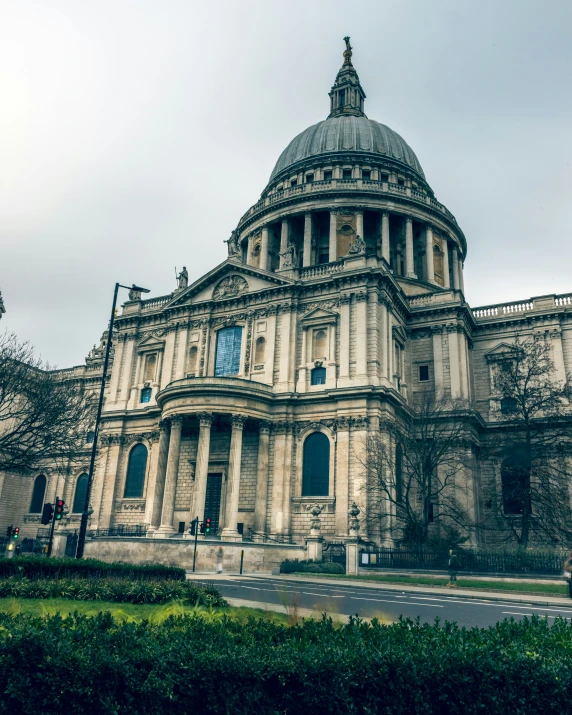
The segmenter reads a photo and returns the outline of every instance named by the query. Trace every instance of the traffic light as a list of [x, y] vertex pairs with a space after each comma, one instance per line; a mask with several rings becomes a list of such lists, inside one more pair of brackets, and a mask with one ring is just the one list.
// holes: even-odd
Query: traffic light
[[56, 501], [55, 514], [55, 519], [57, 520], [61, 520], [63, 516], [64, 513], [65, 501], [60, 499]]
[[53, 516], [54, 510], [53, 504], [49, 503], [45, 503], [43, 509], [41, 520], [41, 523], [44, 525], [50, 524], [52, 520]]
[[211, 529], [211, 519], [209, 518], [208, 517], [205, 521], [205, 533], [208, 534], [210, 533]]
[[15, 527], [13, 530], [13, 537], [14, 539], [18, 539], [19, 535], [20, 528], [19, 527]]
[[12, 536], [13, 526], [11, 525], [7, 527], [6, 532], [6, 536], [9, 540]]
[[189, 534], [193, 536], [196, 534], [197, 523], [197, 519], [193, 519], [190, 524], [189, 530]]
[[200, 522], [199, 527], [199, 532], [204, 535], [206, 526], [204, 522]]

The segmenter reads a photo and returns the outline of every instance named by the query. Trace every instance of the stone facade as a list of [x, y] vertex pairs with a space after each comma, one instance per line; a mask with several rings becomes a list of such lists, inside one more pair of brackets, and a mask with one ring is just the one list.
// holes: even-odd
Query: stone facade
[[[461, 477], [479, 518], [491, 516], [500, 497], [499, 464], [478, 460], [479, 446], [493, 439], [498, 405], [491, 382], [490, 355], [502, 345], [538, 332], [552, 345], [555, 365], [563, 382], [572, 374], [572, 296], [550, 295], [502, 305], [471, 308], [465, 301], [463, 271], [468, 242], [451, 212], [436, 199], [411, 148], [394, 131], [364, 116], [364, 96], [349, 50], [331, 93], [331, 117], [297, 136], [281, 156], [259, 201], [244, 214], [228, 242], [229, 258], [195, 282], [163, 297], [128, 300], [116, 321], [113, 365], [106, 395], [98, 463], [92, 493], [91, 529], [141, 525], [154, 538], [180, 538], [194, 517], [205, 518], [207, 500], [216, 510], [220, 534], [228, 541], [239, 541], [252, 529], [253, 538], [282, 537], [303, 544], [310, 527], [309, 504], [323, 505], [321, 533], [327, 539], [349, 539], [348, 510], [354, 500], [361, 509], [361, 538], [379, 540], [369, 508], [362, 457], [366, 436], [386, 420], [402, 421], [411, 400], [424, 391], [466, 402], [474, 438], [474, 466]], [[329, 483], [326, 494], [306, 494], [304, 484], [304, 443], [317, 432], [326, 436], [329, 452]], [[131, 450], [138, 443], [146, 446], [148, 456], [138, 497], [125, 497]], [[238, 327], [234, 368], [220, 362], [221, 330]], [[157, 547], [137, 542], [137, 559], [152, 560]], [[210, 477], [220, 475], [220, 494], [215, 491]], [[73, 476], [65, 492], [73, 499]], [[51, 478], [46, 497], [55, 491]], [[27, 486], [21, 499], [30, 500]]]

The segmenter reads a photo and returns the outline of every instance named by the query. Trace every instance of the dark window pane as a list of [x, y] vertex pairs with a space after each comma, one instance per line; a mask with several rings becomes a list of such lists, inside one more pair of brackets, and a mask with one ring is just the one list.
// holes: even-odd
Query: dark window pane
[[332, 179], [332, 171], [324, 171], [324, 180], [327, 181], [331, 181]]
[[230, 327], [219, 330], [217, 337], [217, 343], [215, 363], [215, 376], [235, 375], [239, 373], [242, 327]]
[[522, 514], [524, 508], [525, 500], [529, 498], [529, 493], [527, 487], [528, 479], [528, 475], [526, 466], [521, 454], [517, 452], [503, 462], [501, 469], [501, 474], [503, 501], [503, 508], [504, 514], [513, 515]]
[[351, 179], [352, 177], [352, 171], [349, 169], [344, 169], [343, 172], [343, 179]]
[[419, 380], [422, 381], [428, 381], [429, 379], [429, 366], [427, 365], [423, 365], [419, 366]]
[[504, 415], [510, 415], [515, 413], [517, 409], [517, 400], [513, 397], [503, 397], [500, 402], [501, 413]]
[[95, 435], [96, 434], [92, 431], [88, 431], [86, 435], [86, 443], [90, 443], [89, 444], [93, 443]]
[[330, 446], [328, 437], [324, 433], [316, 432], [308, 436], [304, 443], [303, 456], [303, 475], [302, 496], [328, 496], [329, 492], [329, 468]]
[[340, 98], [339, 104], [340, 106], [344, 106], [345, 104], [345, 99], [346, 95], [345, 94], [345, 90], [341, 90], [339, 94], [339, 98]]
[[141, 392], [141, 403], [147, 403], [151, 401], [152, 388], [148, 387], [147, 388], [143, 388]]
[[401, 445], [397, 445], [395, 453], [395, 496], [397, 504], [402, 502], [403, 484], [403, 451]]
[[362, 179], [366, 180], [370, 180], [371, 178], [371, 171], [369, 170], [363, 170], [362, 173]]
[[132, 450], [130, 454], [125, 486], [124, 498], [138, 498], [142, 497], [145, 478], [146, 467], [148, 452], [144, 444], [138, 444]]
[[326, 368], [322, 367], [318, 367], [311, 370], [311, 385], [325, 385], [326, 381]]
[[320, 253], [318, 259], [318, 263], [319, 265], [326, 264], [329, 262], [329, 253]]
[[45, 475], [40, 475], [35, 479], [30, 507], [30, 513], [41, 513], [43, 508], [44, 499], [47, 482]]
[[76, 487], [72, 509], [72, 513], [82, 513], [85, 505], [85, 501], [87, 490], [88, 479], [88, 475], [84, 473], [85, 474], [80, 475], [76, 483]]

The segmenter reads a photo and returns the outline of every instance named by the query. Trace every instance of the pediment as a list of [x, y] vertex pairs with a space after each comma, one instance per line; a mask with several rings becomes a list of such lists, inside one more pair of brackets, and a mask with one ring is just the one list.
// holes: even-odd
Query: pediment
[[401, 326], [395, 325], [397, 326], [393, 326], [392, 331], [393, 336], [399, 339], [402, 343], [402, 344], [406, 344], [407, 336], [404, 330]]
[[301, 320], [301, 324], [315, 324], [317, 323], [324, 324], [336, 322], [338, 318], [338, 313], [331, 311], [327, 309], [318, 307], [306, 314]]
[[155, 349], [160, 350], [164, 348], [165, 341], [162, 339], [154, 335], [148, 335], [142, 340], [138, 343], [137, 347], [138, 351], [144, 351], [151, 350]]
[[164, 308], [214, 300], [219, 301], [237, 298], [247, 293], [253, 293], [292, 285], [295, 281], [242, 263], [233, 259], [228, 259], [199, 279], [187, 288], [175, 293], [172, 299]]
[[486, 360], [491, 361], [498, 360], [513, 354], [517, 352], [516, 345], [503, 342], [499, 344], [489, 351], [485, 353]]

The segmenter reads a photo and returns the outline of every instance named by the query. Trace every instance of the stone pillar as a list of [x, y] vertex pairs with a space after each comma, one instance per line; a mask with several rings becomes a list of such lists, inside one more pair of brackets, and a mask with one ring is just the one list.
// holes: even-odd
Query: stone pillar
[[365, 241], [364, 232], [364, 215], [363, 210], [357, 210], [356, 213], [356, 234], [360, 236], [361, 239]]
[[380, 297], [379, 300], [380, 308], [378, 316], [379, 322], [379, 335], [380, 357], [380, 374], [381, 380], [390, 380], [388, 368], [389, 363], [388, 354], [388, 344], [387, 329], [388, 331], [387, 306], [384, 297]]
[[333, 262], [337, 261], [337, 214], [335, 209], [330, 209], [330, 220], [329, 243], [329, 262]]
[[158, 454], [155, 474], [151, 476], [151, 481], [146, 506], [145, 522], [149, 525], [147, 535], [150, 536], [156, 531], [160, 524], [165, 483], [170, 435], [168, 420], [161, 420], [159, 423], [160, 434], [158, 448]]
[[282, 511], [283, 517], [282, 534], [290, 534], [290, 516], [291, 502], [292, 480], [292, 466], [293, 438], [292, 425], [289, 425], [285, 437], [283, 476], [283, 498]]
[[269, 445], [270, 422], [261, 420], [259, 428], [259, 437], [256, 491], [254, 525], [254, 531], [261, 533], [265, 533], [266, 529], [267, 500], [268, 486]]
[[171, 382], [172, 378], [173, 359], [175, 348], [175, 342], [177, 338], [176, 326], [174, 325], [167, 329], [167, 334], [165, 340], [165, 345], [163, 359], [163, 364], [161, 378], [161, 389], [165, 388], [167, 384]]
[[347, 516], [349, 503], [349, 465], [350, 457], [349, 434], [349, 423], [347, 419], [340, 420], [340, 424], [336, 435], [335, 448], [336, 452], [335, 469], [335, 520], [336, 526], [335, 530], [336, 536], [347, 536], [348, 530]]
[[289, 233], [289, 223], [287, 218], [283, 218], [281, 225], [280, 256], [280, 269], [284, 268], [283, 267], [284, 256], [283, 255], [286, 251], [288, 247]]
[[458, 263], [459, 281], [460, 289], [463, 293], [464, 295], [464, 266], [463, 262], [459, 256], [458, 259]]
[[209, 461], [211, 428], [213, 417], [211, 413], [202, 412], [197, 414], [200, 426], [197, 450], [197, 457], [195, 471], [195, 478], [194, 491], [191, 508], [189, 515], [189, 523], [198, 516], [200, 521], [204, 515], [204, 511]]
[[103, 479], [101, 505], [99, 513], [98, 528], [102, 529], [106, 529], [111, 526], [112, 514], [115, 498], [116, 483], [121, 447], [121, 443], [122, 439], [120, 435], [108, 435], [109, 447]]
[[275, 425], [274, 438], [274, 455], [273, 478], [270, 531], [272, 534], [282, 533], [283, 525], [283, 493], [284, 489], [283, 482], [284, 475], [283, 470], [286, 439], [286, 431], [284, 425]]
[[456, 290], [461, 290], [459, 267], [458, 249], [455, 245], [452, 250], [453, 276], [453, 288]]
[[109, 403], [115, 402], [119, 399], [118, 388], [120, 376], [123, 351], [125, 346], [125, 335], [120, 334], [115, 342], [115, 347], [113, 365], [111, 375], [111, 379], [109, 391]]
[[413, 233], [412, 224], [412, 218], [408, 216], [405, 223], [406, 257], [406, 277], [413, 278], [417, 278], [417, 275], [415, 274], [414, 261]]
[[338, 386], [344, 386], [349, 380], [350, 337], [350, 294], [340, 294], [340, 366]]
[[457, 334], [457, 325], [447, 325], [448, 341], [448, 345], [450, 374], [451, 396], [452, 399], [458, 399], [461, 395], [461, 384], [459, 360], [459, 344]]
[[267, 226], [262, 227], [261, 240], [260, 267], [263, 270], [267, 271], [270, 269], [268, 260], [269, 256], [269, 227]]
[[358, 517], [360, 510], [354, 501], [349, 511], [349, 534], [350, 538], [346, 541], [346, 573], [349, 574], [357, 575], [359, 570], [359, 537], [360, 525]]
[[390, 243], [389, 220], [389, 212], [382, 212], [381, 233], [381, 256], [386, 262], [389, 267], [390, 261]]
[[552, 358], [554, 365], [555, 376], [558, 381], [562, 383], [566, 383], [566, 374], [563, 349], [562, 340], [562, 331], [558, 328], [550, 330], [550, 339]]
[[442, 239], [442, 250], [444, 255], [443, 260], [444, 286], [445, 290], [450, 288], [449, 263], [448, 242], [446, 239]]
[[229, 462], [229, 471], [227, 485], [224, 526], [221, 533], [221, 538], [233, 541], [241, 541], [242, 539], [237, 530], [238, 509], [240, 480], [240, 474], [242, 451], [242, 440], [244, 424], [247, 419], [242, 415], [232, 415], [232, 425], [230, 449]]
[[[130, 395], [133, 367], [133, 363], [135, 359], [136, 347], [134, 335], [129, 335], [127, 338], [123, 351], [125, 354], [122, 379], [120, 377], [121, 386], [120, 395], [118, 395], [118, 402], [127, 403], [129, 399]], [[118, 366], [121, 370], [121, 365]]]
[[428, 225], [425, 231], [426, 242], [425, 257], [425, 262], [426, 280], [433, 283], [435, 281], [434, 268], [433, 236], [432, 226]]
[[247, 252], [246, 261], [247, 265], [252, 265], [252, 255], [254, 238], [254, 234], [250, 233], [247, 238]]
[[311, 212], [306, 212], [304, 219], [304, 233], [303, 256], [303, 267], [307, 267], [311, 265], [312, 241], [312, 216]]
[[316, 562], [322, 562], [323, 558], [323, 537], [313, 535], [305, 539], [307, 551], [307, 559]]
[[393, 333], [392, 329], [393, 325], [392, 314], [389, 305], [387, 311], [387, 344], [388, 366], [388, 375], [390, 384], [394, 387], [394, 356]]
[[442, 325], [434, 325], [432, 328], [433, 352], [434, 368], [434, 381], [435, 395], [438, 397], [443, 395], [444, 385], [443, 355], [442, 332]]
[[183, 419], [181, 415], [176, 415], [171, 418], [171, 432], [169, 444], [166, 474], [161, 517], [161, 523], [154, 535], [159, 537], [168, 536], [176, 532], [173, 525], [176, 485], [179, 465], [181, 436]]
[[355, 313], [356, 317], [356, 360], [355, 383], [361, 382], [362, 384], [367, 381], [367, 293], [361, 292], [356, 294], [356, 309]]
[[461, 397], [465, 399], [469, 399], [469, 381], [468, 358], [467, 342], [464, 330], [460, 329], [457, 335], [459, 347], [459, 363], [460, 373]]

